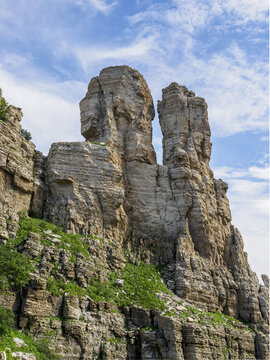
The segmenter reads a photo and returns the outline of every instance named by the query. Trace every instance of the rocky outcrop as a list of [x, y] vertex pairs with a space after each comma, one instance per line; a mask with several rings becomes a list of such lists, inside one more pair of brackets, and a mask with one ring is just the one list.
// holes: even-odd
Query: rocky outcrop
[[34, 187], [33, 164], [33, 160], [35, 149], [35, 145], [31, 142], [26, 140], [20, 133], [22, 128], [20, 122], [23, 115], [20, 108], [10, 105], [7, 110], [7, 119], [0, 121], [0, 239], [5, 240], [9, 239], [9, 234], [15, 236], [17, 228], [17, 224], [20, 211], [28, 211], [30, 205], [31, 197]]
[[[18, 121], [13, 125], [16, 112], [7, 122], [0, 124], [6, 131], [1, 149], [3, 158], [14, 158], [8, 146], [11, 139], [23, 149], [27, 148], [29, 158], [25, 169], [27, 176], [11, 169], [22, 167], [17, 156], [13, 167], [5, 159], [2, 169], [5, 194], [0, 200], [13, 213], [25, 209], [62, 227], [67, 233], [83, 235], [90, 258], [77, 254], [75, 263], [68, 248], [61, 249], [61, 239], [49, 234], [46, 240], [52, 242], [49, 249], [39, 235], [31, 232], [23, 243], [18, 250], [36, 260], [41, 259], [38, 274], [34, 275], [26, 293], [21, 294], [20, 328], [27, 327], [36, 335], [58, 328], [60, 338], [54, 343], [64, 357], [67, 351], [75, 358], [134, 359], [189, 359], [250, 358], [266, 359], [268, 355], [267, 339], [268, 329], [268, 278], [264, 277], [264, 285], [260, 285], [255, 273], [250, 269], [240, 233], [232, 224], [229, 203], [226, 193], [228, 185], [220, 179], [215, 179], [209, 165], [211, 153], [210, 129], [206, 102], [185, 87], [174, 83], [163, 89], [162, 99], [158, 104], [158, 112], [163, 138], [163, 165], [157, 164], [152, 142], [152, 121], [155, 115], [151, 93], [142, 75], [127, 66], [117, 66], [103, 69], [99, 76], [92, 79], [85, 97], [80, 102], [82, 134], [86, 142], [53, 143], [47, 158], [34, 150], [34, 146], [19, 135]], [[105, 281], [111, 271], [121, 271], [127, 262], [138, 264], [140, 260], [163, 265], [162, 275], [167, 286], [173, 293], [166, 299], [170, 314], [137, 308], [113, 309], [107, 304], [95, 304], [92, 299], [67, 296], [53, 297], [46, 289], [46, 281], [55, 272], [65, 281], [73, 281], [83, 289], [88, 287], [92, 278]], [[241, 319], [249, 324], [249, 329], [238, 323], [228, 326], [220, 320], [217, 328], [208, 312], [218, 312]], [[62, 318], [54, 321], [55, 328], [44, 318], [43, 309], [49, 316]], [[11, 198], [10, 187], [13, 181], [19, 195]], [[179, 297], [185, 307], [179, 310]], [[132, 331], [123, 328], [127, 321]], [[56, 271], [54, 263], [61, 264], [61, 268]], [[192, 305], [198, 309], [186, 311]], [[119, 278], [119, 286], [124, 285]]]
[[[242, 358], [255, 359], [256, 337], [264, 335], [260, 332], [256, 332], [242, 322], [219, 313], [209, 313], [193, 306], [188, 302], [171, 293], [158, 293], [159, 298], [164, 302], [164, 309], [147, 309], [140, 306], [118, 306], [112, 302], [104, 301], [95, 301], [89, 296], [80, 294], [72, 295], [67, 291], [55, 295], [48, 284], [52, 277], [81, 285], [82, 289], [86, 289], [88, 284], [94, 277], [107, 275], [112, 271], [122, 268], [126, 261], [121, 247], [116, 248], [114, 244], [105, 240], [102, 242], [97, 239], [87, 239], [88, 251], [91, 257], [90, 261], [78, 251], [75, 262], [71, 258], [72, 252], [63, 248], [65, 243], [62, 237], [48, 231], [43, 231], [42, 235], [30, 232], [26, 240], [20, 245], [20, 253], [29, 255], [30, 259], [34, 261], [37, 267], [28, 286], [23, 291], [17, 292], [16, 296], [9, 294], [0, 295], [1, 305], [13, 310], [17, 315], [17, 320], [20, 329], [28, 329], [28, 334], [36, 339], [47, 339], [49, 345], [60, 354], [61, 358], [65, 360], [86, 359], [170, 359], [220, 359]], [[258, 342], [264, 352], [268, 349], [264, 346], [265, 341], [261, 338]], [[83, 270], [82, 264], [88, 266]]]

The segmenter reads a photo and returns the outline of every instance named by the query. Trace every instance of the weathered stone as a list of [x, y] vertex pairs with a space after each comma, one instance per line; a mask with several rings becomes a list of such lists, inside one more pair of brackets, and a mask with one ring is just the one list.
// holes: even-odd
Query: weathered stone
[[[8, 121], [0, 123], [0, 203], [0, 234], [3, 244], [17, 232], [18, 210], [24, 209], [63, 227], [66, 232], [84, 234], [89, 255], [71, 252], [71, 245], [61, 248], [62, 238], [49, 231], [42, 233], [50, 245], [44, 246], [39, 235], [30, 232], [18, 249], [36, 262], [36, 270], [26, 288], [15, 296], [0, 295], [1, 305], [17, 312], [20, 328], [27, 328], [37, 338], [52, 330], [57, 332], [50, 345], [59, 351], [62, 359], [198, 359], [268, 359], [268, 320], [269, 278], [265, 275], [261, 276], [265, 285], [260, 285], [255, 273], [250, 269], [240, 233], [231, 223], [231, 215], [227, 195], [228, 185], [220, 179], [214, 179], [209, 163], [211, 152], [210, 130], [206, 102], [184, 86], [173, 83], [163, 90], [162, 99], [157, 105], [163, 138], [163, 165], [158, 165], [152, 143], [152, 121], [155, 115], [151, 94], [144, 79], [137, 71], [126, 66], [117, 66], [103, 69], [99, 76], [92, 79], [86, 95], [80, 103], [82, 136], [87, 140], [83, 142], [53, 144], [47, 158], [34, 150], [34, 145], [19, 135], [22, 110], [10, 106]], [[119, 289], [125, 284], [118, 273], [128, 261], [137, 265], [141, 259], [149, 263], [166, 264], [162, 271], [164, 281], [175, 294], [158, 294], [166, 303], [166, 311], [148, 310], [135, 306], [118, 309], [116, 305], [101, 300], [98, 304], [87, 296], [79, 297], [69, 295], [55, 296], [46, 291], [48, 277], [63, 281], [73, 281], [85, 291], [92, 280], [106, 281], [112, 271], [116, 272]], [[202, 311], [219, 312], [245, 319], [250, 328], [238, 322], [216, 324], [209, 314]], [[191, 306], [198, 307], [187, 313]]]
[[31, 141], [27, 141], [20, 133], [21, 127], [20, 122], [23, 114], [20, 108], [10, 105], [8, 109], [7, 120], [0, 122], [0, 223], [1, 227], [0, 232], [0, 236], [4, 239], [8, 239], [8, 232], [14, 237], [16, 233], [18, 220], [20, 211], [28, 211], [30, 204], [34, 183], [33, 168], [33, 159], [35, 146]]
[[12, 354], [11, 354], [13, 358], [15, 358], [19, 360], [36, 360], [36, 358], [33, 354], [29, 353], [17, 352], [12, 352]]
[[20, 347], [27, 346], [23, 340], [19, 338], [16, 337], [14, 338], [13, 339], [15, 346]]
[[81, 314], [79, 303], [79, 299], [77, 297], [68, 295], [65, 295], [64, 299], [64, 303], [63, 314], [64, 318], [69, 319], [74, 319], [78, 320], [80, 318]]

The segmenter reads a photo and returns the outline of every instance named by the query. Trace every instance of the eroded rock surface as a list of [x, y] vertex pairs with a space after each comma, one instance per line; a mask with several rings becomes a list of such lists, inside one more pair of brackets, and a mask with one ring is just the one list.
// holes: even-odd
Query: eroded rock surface
[[[228, 185], [220, 179], [215, 179], [209, 165], [211, 153], [210, 131], [206, 102], [184, 86], [173, 83], [162, 90], [162, 99], [158, 104], [158, 113], [163, 136], [163, 165], [157, 164], [152, 142], [152, 124], [154, 109], [151, 93], [142, 75], [127, 66], [117, 66], [105, 69], [89, 83], [87, 94], [80, 103], [81, 117], [81, 130], [86, 142], [53, 143], [47, 158], [34, 150], [34, 146], [19, 135], [19, 126], [20, 110], [11, 107], [9, 121], [0, 125], [3, 135], [0, 139], [1, 162], [0, 169], [2, 192], [0, 200], [4, 212], [17, 214], [18, 210], [25, 209], [62, 227], [69, 233], [79, 233], [89, 240], [90, 259], [78, 254], [74, 263], [68, 249], [59, 249], [61, 240], [48, 234], [51, 245], [45, 247], [39, 235], [30, 232], [18, 250], [34, 259], [42, 259], [38, 271], [33, 277], [25, 293], [20, 294], [19, 327], [27, 328], [38, 337], [47, 331], [56, 330], [60, 337], [53, 340], [63, 359], [93, 359], [214, 359], [223, 358], [268, 359], [268, 307], [269, 281], [266, 275], [261, 286], [256, 274], [250, 269], [240, 233], [231, 223], [231, 215], [227, 195]], [[61, 264], [56, 274], [66, 281], [74, 281], [83, 289], [88, 288], [91, 277], [105, 281], [111, 271], [121, 270], [128, 261], [136, 264], [140, 260], [164, 265], [162, 274], [167, 286], [173, 293], [166, 300], [172, 312], [168, 314], [135, 307], [118, 310], [108, 304], [96, 303], [91, 299], [65, 295], [61, 297], [52, 296], [46, 289], [46, 283], [55, 269], [53, 262]], [[227, 326], [213, 324], [206, 313], [210, 311], [223, 313], [246, 321], [250, 328], [238, 324]], [[195, 305], [199, 310], [188, 313], [177, 301], [180, 297], [186, 306]], [[2, 238], [7, 238], [7, 216], [3, 215]], [[21, 161], [22, 156], [28, 156], [25, 167]], [[5, 298], [9, 305], [18, 300]], [[12, 194], [11, 187], [16, 186], [16, 193]], [[56, 319], [44, 318], [44, 310], [47, 315]], [[124, 284], [118, 278], [120, 288]], [[106, 245], [100, 243], [102, 237]]]
[[[5, 240], [9, 239], [9, 233], [15, 237], [17, 227], [17, 223], [19, 218], [18, 213], [23, 210], [26, 211], [30, 208], [31, 195], [34, 189], [33, 160], [35, 149], [35, 145], [20, 135], [21, 127], [20, 122], [23, 114], [20, 108], [10, 105], [7, 112], [7, 120], [0, 120], [0, 239]], [[0, 91], [0, 101], [2, 93]]]

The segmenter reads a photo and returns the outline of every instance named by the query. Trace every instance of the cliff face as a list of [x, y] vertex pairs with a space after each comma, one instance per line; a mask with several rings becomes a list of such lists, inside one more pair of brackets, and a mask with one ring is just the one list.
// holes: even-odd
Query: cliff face
[[[249, 267], [239, 231], [233, 227], [226, 193], [228, 186], [224, 181], [215, 179], [209, 165], [211, 146], [206, 102], [184, 86], [173, 83], [162, 91], [162, 99], [158, 104], [159, 119], [163, 135], [163, 165], [157, 164], [152, 142], [152, 122], [154, 115], [152, 96], [142, 75], [127, 66], [104, 68], [99, 76], [92, 79], [85, 97], [80, 101], [82, 134], [87, 141], [83, 142], [53, 144], [47, 159], [37, 152], [34, 157], [34, 145], [23, 140], [8, 124], [0, 124], [6, 130], [3, 145], [0, 150], [3, 158], [11, 156], [7, 144], [10, 138], [28, 152], [27, 177], [18, 170], [11, 170], [6, 160], [1, 182], [6, 191], [0, 202], [10, 212], [26, 209], [60, 226], [70, 234], [82, 234], [86, 240], [94, 234], [97, 239], [86, 242], [91, 259], [77, 256], [75, 264], [70, 264], [71, 254], [60, 249], [37, 247], [42, 260], [36, 271], [38, 278], [44, 278], [43, 284], [36, 287], [30, 284], [29, 290], [23, 294], [24, 307], [20, 309], [21, 327], [28, 327], [34, 335], [44, 314], [32, 308], [41, 302], [49, 309], [49, 316], [63, 316], [57, 327], [60, 335], [68, 334], [69, 345], [61, 338], [53, 344], [67, 360], [65, 346], [74, 358], [94, 359], [102, 355], [104, 359], [199, 359], [228, 357], [267, 358], [267, 325], [268, 321], [267, 300], [267, 276], [264, 285], [260, 285], [255, 273]], [[162, 275], [168, 288], [177, 295], [160, 295], [166, 305], [166, 311], [146, 310], [135, 307], [127, 307], [118, 314], [111, 312], [110, 305], [97, 305], [90, 299], [70, 299], [68, 295], [52, 298], [45, 286], [52, 271], [51, 261], [59, 262], [62, 267], [60, 276], [74, 281], [86, 291], [93, 277], [105, 281], [111, 271], [124, 271], [128, 262], [139, 264], [138, 260], [163, 265]], [[246, 332], [244, 325], [236, 325], [232, 328], [219, 324], [217, 330], [206, 316], [217, 311], [246, 321], [254, 332]], [[7, 204], [12, 176], [17, 176], [24, 186], [18, 186], [19, 204], [14, 196]], [[114, 333], [125, 341], [118, 346], [101, 346], [103, 339]], [[30, 245], [25, 242], [20, 251], [25, 252], [33, 241], [30, 234]], [[97, 326], [100, 335], [92, 334], [91, 326]], [[129, 322], [133, 332], [124, 329], [125, 320]], [[240, 338], [244, 340], [235, 347], [232, 341]], [[105, 306], [111, 315], [100, 314]], [[67, 323], [68, 318], [76, 320], [75, 326]], [[7, 226], [4, 220], [2, 227], [4, 235]], [[190, 305], [195, 306], [200, 310], [191, 310]], [[16, 159], [17, 169], [22, 168]], [[98, 238], [104, 239], [105, 243], [101, 244]], [[50, 328], [49, 322], [44, 328]]]
[[[21, 127], [20, 122], [23, 115], [21, 109], [14, 106], [9, 106], [7, 114], [7, 119], [4, 121], [0, 121], [0, 238], [7, 240], [9, 237], [9, 232], [12, 236], [16, 236], [17, 224], [19, 218], [18, 211], [29, 209], [30, 207], [31, 195], [34, 188], [33, 160], [35, 147], [33, 143], [27, 141], [24, 137], [20, 135]], [[0, 100], [1, 102], [2, 94], [0, 89]]]

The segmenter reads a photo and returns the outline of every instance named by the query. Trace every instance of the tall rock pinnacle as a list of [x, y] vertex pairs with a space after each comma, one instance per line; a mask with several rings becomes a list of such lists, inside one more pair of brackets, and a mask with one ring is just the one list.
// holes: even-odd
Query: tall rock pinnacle
[[88, 91], [84, 99], [80, 102], [81, 118], [81, 130], [82, 134], [88, 141], [103, 142], [116, 150], [119, 154], [124, 155], [127, 160], [138, 159], [150, 163], [156, 163], [156, 158], [152, 143], [152, 127], [151, 123], [154, 117], [154, 109], [152, 97], [149, 89], [143, 77], [138, 71], [127, 66], [108, 67], [101, 71], [99, 76], [92, 79], [88, 87]]
[[207, 105], [204, 99], [199, 97], [195, 97], [194, 93], [188, 90], [185, 86], [181, 86], [176, 83], [173, 83], [162, 91], [163, 100], [158, 102], [158, 110], [161, 128], [163, 135], [163, 164], [170, 167], [178, 167], [182, 166], [207, 172], [211, 153], [211, 146], [210, 137], [211, 133], [208, 121]]

